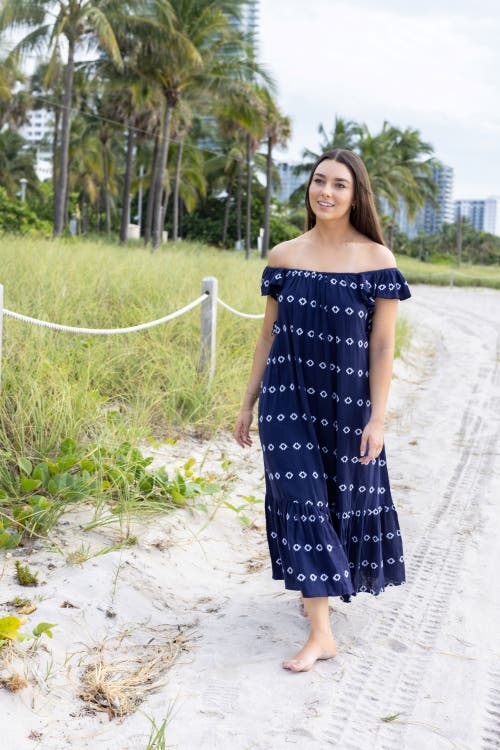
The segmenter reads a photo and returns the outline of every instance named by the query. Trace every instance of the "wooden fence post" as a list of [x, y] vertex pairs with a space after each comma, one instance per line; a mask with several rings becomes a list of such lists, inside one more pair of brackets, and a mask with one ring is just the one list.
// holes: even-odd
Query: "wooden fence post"
[[214, 277], [205, 277], [202, 282], [202, 294], [207, 293], [207, 298], [201, 303], [201, 332], [200, 353], [198, 370], [202, 372], [208, 371], [210, 381], [212, 380], [215, 372], [216, 352], [216, 334], [217, 312], [218, 280]]

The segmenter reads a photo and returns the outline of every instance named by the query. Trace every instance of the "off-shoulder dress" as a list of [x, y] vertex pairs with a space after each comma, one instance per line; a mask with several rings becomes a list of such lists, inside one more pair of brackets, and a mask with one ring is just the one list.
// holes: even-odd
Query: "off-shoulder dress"
[[388, 586], [403, 584], [405, 580], [403, 548], [397, 513], [391, 495], [385, 450], [366, 466], [358, 462], [361, 434], [370, 416], [369, 366], [368, 362], [369, 342], [376, 297], [403, 299], [410, 297], [408, 285], [400, 271], [394, 268], [357, 273], [320, 272], [297, 269], [266, 267], [262, 279], [262, 295], [272, 295], [278, 302], [278, 312], [273, 331], [274, 338], [261, 385], [258, 422], [264, 462], [266, 487], [266, 523], [273, 578], [284, 580], [285, 589], [300, 590], [305, 597], [340, 596], [346, 601], [359, 592], [378, 594]]

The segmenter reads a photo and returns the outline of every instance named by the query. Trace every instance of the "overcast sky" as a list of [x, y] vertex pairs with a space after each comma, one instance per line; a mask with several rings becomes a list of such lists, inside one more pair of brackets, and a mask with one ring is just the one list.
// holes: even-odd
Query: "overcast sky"
[[330, 132], [336, 115], [367, 124], [372, 133], [378, 132], [385, 120], [401, 128], [410, 127], [419, 129], [424, 140], [431, 142], [438, 158], [454, 169], [454, 198], [483, 198], [493, 194], [500, 195], [500, 0], [260, 0], [259, 56], [276, 81], [281, 110], [292, 118], [293, 136], [288, 151], [276, 154], [280, 160], [299, 160], [304, 147], [319, 149], [318, 125], [321, 121]]

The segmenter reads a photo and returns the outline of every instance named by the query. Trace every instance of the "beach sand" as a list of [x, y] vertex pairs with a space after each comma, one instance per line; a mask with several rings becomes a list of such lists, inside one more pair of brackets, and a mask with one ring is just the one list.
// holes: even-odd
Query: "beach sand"
[[[412, 347], [396, 364], [385, 437], [393, 495], [399, 514], [405, 548], [407, 586], [389, 589], [377, 598], [361, 593], [348, 604], [331, 598], [331, 619], [338, 646], [337, 658], [319, 663], [308, 673], [294, 674], [281, 668], [281, 662], [301, 646], [307, 636], [307, 620], [301, 615], [298, 592], [284, 591], [282, 582], [271, 579], [263, 512], [264, 478], [257, 436], [253, 448], [243, 451], [225, 434], [206, 444], [190, 438], [151, 451], [157, 465], [180, 466], [190, 457], [197, 458], [197, 473], [217, 475], [228, 485], [224, 496], [207, 500], [209, 511], [182, 511], [133, 525], [139, 543], [70, 566], [64, 556], [80, 548], [97, 551], [114, 542], [111, 530], [82, 531], [89, 511], [66, 514], [54, 534], [64, 555], [36, 542], [32, 551], [14, 549], [0, 568], [0, 617], [14, 612], [6, 603], [16, 596], [31, 598], [38, 607], [22, 630], [42, 621], [55, 623], [53, 640], [43, 638], [36, 652], [0, 666], [0, 679], [16, 671], [30, 683], [17, 693], [0, 688], [1, 747], [10, 750], [40, 749], [146, 750], [153, 718], [158, 726], [167, 718], [164, 746], [178, 750], [264, 750], [290, 747], [353, 750], [475, 750], [500, 747], [500, 588], [497, 581], [500, 568], [500, 387], [500, 291], [414, 286], [412, 299], [399, 306], [413, 328]], [[92, 666], [98, 660], [144, 672], [141, 685], [129, 694], [142, 700], [135, 711], [124, 716], [127, 694], [118, 692], [112, 711], [82, 699], [84, 675], [99, 676]], [[27, 590], [15, 583], [14, 562], [18, 558], [40, 572], [41, 586]], [[238, 514], [223, 503], [245, 506]]]

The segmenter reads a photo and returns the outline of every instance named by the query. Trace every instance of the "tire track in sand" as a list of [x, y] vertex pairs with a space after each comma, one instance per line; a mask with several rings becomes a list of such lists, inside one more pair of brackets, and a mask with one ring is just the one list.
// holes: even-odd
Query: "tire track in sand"
[[[491, 419], [490, 414], [500, 415], [498, 399], [495, 395], [498, 384], [498, 364], [490, 359], [480, 365], [471, 386], [458, 433], [461, 437], [461, 448], [445, 489], [419, 536], [407, 545], [408, 584], [403, 601], [391, 604], [382, 617], [373, 617], [363, 633], [364, 640], [375, 642], [372, 650], [350, 665], [330, 706], [333, 716], [329, 729], [323, 733], [323, 744], [348, 750], [396, 750], [413, 747], [408, 736], [412, 713], [428, 670], [434, 646], [449, 607], [450, 598], [460, 572], [468, 535], [463, 532], [471, 526], [477, 503], [485, 491], [491, 457], [484, 449], [485, 445], [496, 445], [500, 436], [500, 420]], [[491, 688], [486, 723], [483, 736], [485, 750], [491, 750], [500, 739], [500, 707], [499, 672], [490, 677], [495, 686]], [[434, 736], [428, 738], [433, 747], [470, 747], [447, 740], [444, 730], [435, 726], [429, 728]], [[454, 319], [462, 335], [477, 336], [477, 331], [464, 329], [460, 314], [454, 313]], [[390, 715], [399, 715], [395, 722], [382, 722], [390, 704]], [[385, 684], [390, 686], [390, 701], [379, 687]], [[436, 305], [436, 312], [449, 315], [449, 310]], [[442, 356], [436, 367], [447, 369]], [[441, 735], [444, 744], [437, 744]]]

